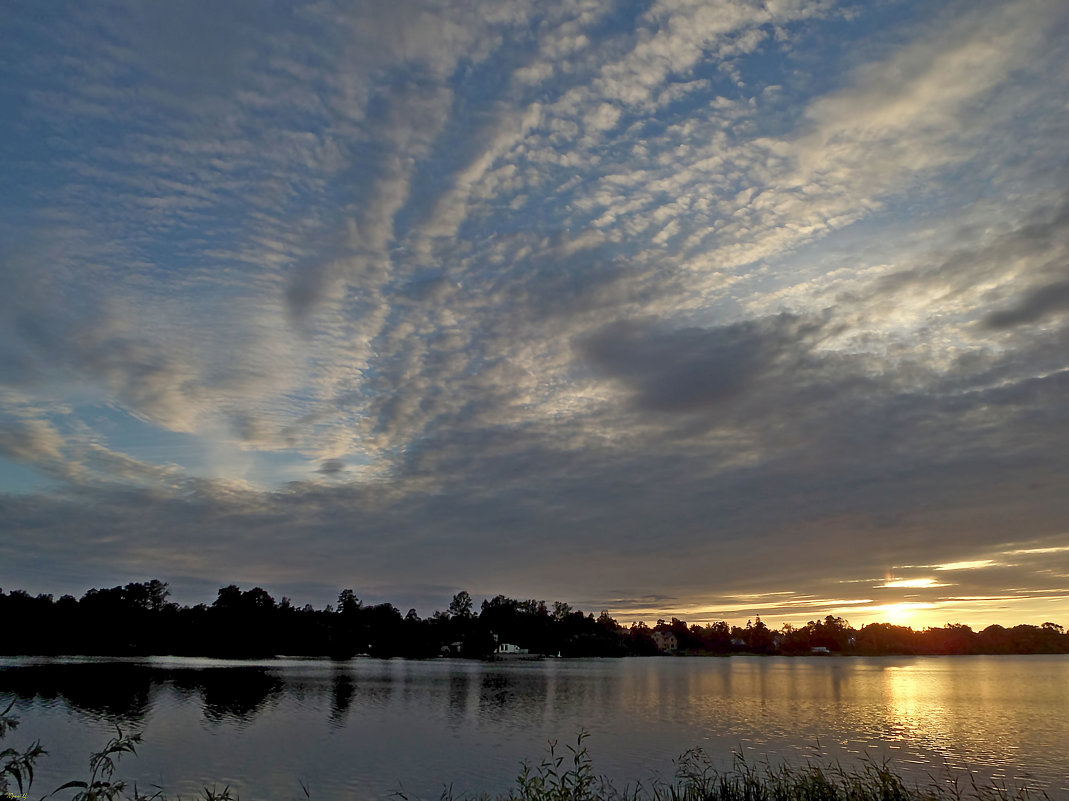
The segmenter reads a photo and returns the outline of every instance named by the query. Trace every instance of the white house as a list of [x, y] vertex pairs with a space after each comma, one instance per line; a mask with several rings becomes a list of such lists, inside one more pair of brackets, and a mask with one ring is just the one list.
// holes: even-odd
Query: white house
[[655, 630], [652, 635], [653, 640], [659, 649], [665, 653], [675, 653], [678, 649], [678, 640], [675, 634], [669, 631], [663, 631]]
[[499, 643], [496, 647], [495, 654], [500, 655], [516, 655], [529, 654], [528, 649], [521, 648], [517, 645], [509, 643]]

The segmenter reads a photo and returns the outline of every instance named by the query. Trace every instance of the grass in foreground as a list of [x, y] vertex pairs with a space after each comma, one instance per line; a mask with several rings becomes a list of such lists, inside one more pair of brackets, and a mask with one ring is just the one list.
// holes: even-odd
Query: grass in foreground
[[[1024, 801], [1047, 798], [1046, 793], [996, 786], [978, 786], [970, 776], [968, 784], [931, 782], [927, 787], [910, 786], [886, 764], [867, 761], [850, 771], [838, 765], [751, 765], [738, 755], [731, 770], [715, 769], [701, 749], [688, 750], [677, 761], [676, 780], [618, 789], [607, 778], [596, 775], [585, 741], [589, 735], [581, 731], [575, 745], [560, 751], [554, 741], [549, 744], [548, 754], [536, 767], [524, 761], [514, 787], [495, 801], [964, 801]], [[100, 752], [90, 755], [88, 779], [69, 781], [42, 798], [54, 797], [68, 801], [168, 801], [159, 787], [150, 796], [114, 777], [121, 756], [135, 753], [141, 734], [126, 736], [119, 730]], [[37, 742], [21, 753], [11, 748], [0, 751], [0, 801], [29, 799], [35, 761], [47, 753]], [[239, 801], [228, 788], [204, 788], [200, 801]], [[18, 725], [17, 719], [9, 715], [13, 702], [0, 715], [0, 738]], [[468, 796], [455, 800], [449, 787], [441, 795], [440, 801], [469, 801]], [[400, 801], [414, 801], [402, 791], [392, 794]], [[303, 781], [299, 786], [305, 799], [313, 797]], [[477, 801], [494, 801], [493, 797], [484, 794]], [[11, 781], [17, 785], [17, 793], [11, 792]]]
[[584, 741], [587, 735], [580, 733], [576, 746], [567, 746], [567, 755], [559, 755], [555, 743], [550, 744], [548, 757], [533, 769], [525, 763], [514, 788], [500, 801], [957, 801], [962, 798], [977, 801], [1023, 801], [1048, 798], [1045, 794], [998, 786], [979, 786], [970, 780], [966, 787], [958, 783], [940, 784], [933, 779], [928, 787], [911, 786], [887, 764], [866, 760], [852, 772], [839, 765], [806, 764], [800, 767], [787, 764], [753, 766], [738, 754], [731, 770], [717, 770], [700, 748], [687, 751], [677, 760], [675, 781], [618, 789], [607, 779], [596, 776]]

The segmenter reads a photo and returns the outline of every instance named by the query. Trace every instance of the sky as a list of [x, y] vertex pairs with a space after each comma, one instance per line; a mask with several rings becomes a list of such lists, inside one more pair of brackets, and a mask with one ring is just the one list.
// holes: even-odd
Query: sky
[[58, 594], [159, 577], [181, 603], [210, 602], [230, 582], [321, 606], [350, 586], [361, 599], [432, 613], [458, 592], [563, 601], [628, 622], [662, 617], [799, 624], [834, 613], [857, 625], [879, 620], [915, 626], [1069, 623], [1069, 8], [1063, 0], [761, 0], [334, 2], [7, 2], [0, 32], [0, 587]]

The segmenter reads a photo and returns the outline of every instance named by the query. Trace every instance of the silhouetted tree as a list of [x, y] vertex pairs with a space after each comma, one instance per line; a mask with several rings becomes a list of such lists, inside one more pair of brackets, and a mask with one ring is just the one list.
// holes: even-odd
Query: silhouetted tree
[[470, 618], [473, 613], [473, 601], [470, 595], [467, 591], [460, 591], [454, 595], [452, 600], [448, 608], [448, 614], [454, 617], [465, 618]]
[[948, 624], [941, 628], [928, 628], [920, 636], [924, 652], [942, 654], [964, 654], [977, 653], [979, 649], [979, 637], [969, 626], [962, 624]]
[[[446, 653], [485, 658], [493, 652], [496, 642], [514, 643], [535, 653], [583, 656], [655, 655], [659, 652], [645, 623], [634, 623], [625, 631], [606, 609], [596, 618], [559, 601], [519, 600], [501, 595], [482, 601], [479, 616], [473, 615], [474, 603], [468, 592], [457, 592], [447, 612], [437, 612], [423, 621], [413, 608], [403, 617], [391, 603], [363, 606], [350, 588], [340, 592], [336, 614], [330, 605], [318, 612], [310, 603], [298, 608], [286, 597], [279, 603], [261, 586], [245, 591], [233, 584], [221, 587], [213, 604], [187, 607], [168, 602], [167, 583], [155, 580], [87, 591], [79, 600], [68, 594], [56, 600], [49, 593], [32, 596], [22, 590], [0, 591], [0, 620], [13, 621], [0, 641], [0, 654], [173, 654], [260, 657], [276, 654], [350, 656], [360, 652], [380, 656], [426, 657]], [[809, 653], [813, 647], [860, 654], [1069, 653], [1069, 636], [1060, 624], [989, 626], [978, 633], [960, 623], [918, 632], [906, 627], [874, 622], [855, 632], [844, 619], [829, 615], [798, 628], [788, 625], [773, 633], [758, 617], [744, 628], [721, 621], [701, 627], [676, 618], [658, 620], [658, 629], [675, 634], [680, 649], [696, 653], [725, 654], [742, 650], [754, 653]]]
[[351, 616], [356, 614], [360, 609], [362, 605], [352, 589], [343, 589], [338, 597], [337, 612], [341, 614]]

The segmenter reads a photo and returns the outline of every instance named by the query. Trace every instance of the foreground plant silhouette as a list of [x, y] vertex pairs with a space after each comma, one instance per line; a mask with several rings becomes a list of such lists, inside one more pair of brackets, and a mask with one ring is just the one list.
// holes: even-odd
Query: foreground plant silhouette
[[[38, 740], [22, 753], [10, 747], [0, 751], [0, 799], [9, 797], [10, 777], [16, 782], [21, 797], [33, 782], [33, 768], [38, 758], [47, 753], [41, 746]], [[13, 698], [4, 711], [0, 713], [0, 739], [18, 726], [19, 720], [10, 714], [14, 704]]]
[[[123, 794], [126, 788], [126, 782], [113, 780], [117, 762], [125, 752], [136, 756], [136, 746], [141, 740], [141, 734], [125, 736], [117, 725], [115, 738], [110, 739], [102, 750], [91, 755], [89, 763], [90, 775], [87, 781], [75, 780], [66, 782], [50, 794], [54, 795], [68, 789], [78, 789], [77, 793], [71, 797], [71, 801], [111, 801], [124, 798]], [[139, 793], [135, 784], [132, 798], [136, 801], [144, 801], [161, 798], [162, 793], [158, 792], [151, 796], [144, 796]]]
[[549, 742], [549, 754], [533, 772], [527, 762], [522, 763], [521, 772], [517, 779], [517, 789], [510, 793], [510, 798], [520, 801], [588, 801], [598, 797], [597, 789], [605, 793], [611, 788], [606, 780], [598, 778], [594, 773], [592, 762], [587, 749], [583, 744], [588, 735], [584, 730], [578, 734], [576, 746], [566, 746], [571, 755], [571, 768], [561, 771], [566, 756], [558, 755], [556, 741]]
[[[148, 797], [140, 794], [135, 785], [132, 796], [123, 796], [127, 782], [113, 780], [117, 761], [124, 753], [136, 754], [136, 746], [141, 740], [141, 734], [126, 736], [116, 726], [117, 736], [109, 740], [101, 751], [90, 755], [90, 774], [87, 781], [77, 780], [68, 781], [52, 792], [53, 796], [65, 790], [74, 789], [78, 791], [71, 797], [71, 801], [111, 801], [128, 798], [134, 801], [145, 801], [161, 798], [161, 792]], [[22, 753], [11, 747], [0, 751], [0, 799], [15, 798], [10, 792], [10, 776], [18, 787], [18, 798], [25, 798], [32, 786], [34, 775], [33, 769], [38, 759], [48, 753], [41, 746], [38, 740]], [[14, 704], [14, 698], [0, 714], [0, 739], [19, 725], [18, 719], [10, 714]]]
[[[956, 782], [933, 783], [927, 788], [911, 787], [885, 763], [866, 760], [851, 772], [839, 765], [751, 765], [738, 753], [730, 770], [717, 770], [700, 748], [687, 751], [676, 762], [676, 781], [669, 783], [661, 782], [618, 789], [607, 779], [596, 774], [585, 742], [589, 735], [581, 730], [575, 745], [559, 751], [555, 740], [549, 743], [548, 754], [536, 767], [524, 761], [514, 788], [499, 796], [497, 801], [963, 801], [1024, 801], [1047, 797], [1045, 793], [995, 786], [977, 786], [971, 776], [968, 789]], [[86, 780], [70, 780], [53, 791], [48, 798], [72, 789], [76, 791], [67, 801], [167, 801], [160, 787], [151, 795], [142, 795], [135, 784], [128, 796], [126, 782], [114, 779], [116, 764], [125, 754], [135, 755], [141, 734], [125, 735], [117, 728], [115, 737], [89, 759], [90, 774]], [[47, 753], [36, 741], [22, 753], [10, 747], [0, 752], [0, 801], [26, 797], [33, 782], [33, 768], [38, 759]], [[239, 801], [228, 786], [221, 791], [204, 787], [201, 801]], [[11, 713], [14, 701], [0, 715], [0, 739], [19, 724]], [[443, 791], [440, 801], [455, 801], [450, 786]], [[18, 785], [18, 797], [9, 793], [9, 777]], [[398, 791], [394, 795], [402, 801], [417, 801]], [[299, 783], [305, 797], [312, 798], [307, 784]], [[478, 801], [489, 801], [490, 795], [481, 795]]]

